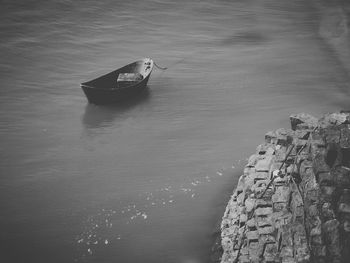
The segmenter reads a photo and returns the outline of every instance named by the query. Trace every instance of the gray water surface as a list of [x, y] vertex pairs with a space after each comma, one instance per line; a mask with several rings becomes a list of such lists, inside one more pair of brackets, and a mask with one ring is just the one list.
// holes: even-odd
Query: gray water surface
[[[288, 116], [293, 113], [306, 112], [319, 116], [327, 112], [349, 108], [349, 74], [345, 66], [347, 62], [320, 35], [320, 11], [308, 0], [191, 1], [151, 0], [135, 1], [70, 1], [2, 1], [0, 21], [0, 73], [1, 79], [0, 110], [0, 190], [1, 262], [182, 262], [187, 263], [210, 262], [214, 228], [223, 213], [225, 205], [246, 160], [270, 129], [289, 128]], [[159, 65], [170, 67], [166, 72], [154, 69], [147, 92], [138, 98], [122, 105], [104, 107], [89, 105], [79, 84], [143, 57], [152, 57]]]

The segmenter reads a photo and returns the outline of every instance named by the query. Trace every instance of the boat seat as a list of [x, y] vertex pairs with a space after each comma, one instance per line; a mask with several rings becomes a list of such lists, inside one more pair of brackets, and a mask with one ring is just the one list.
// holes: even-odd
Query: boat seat
[[139, 73], [119, 73], [117, 80], [117, 82], [135, 82], [139, 81], [143, 79], [143, 76]]

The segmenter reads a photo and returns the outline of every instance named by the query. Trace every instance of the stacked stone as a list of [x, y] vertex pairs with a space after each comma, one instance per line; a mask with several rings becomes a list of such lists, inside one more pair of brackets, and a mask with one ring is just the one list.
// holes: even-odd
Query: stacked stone
[[265, 136], [265, 143], [257, 147], [256, 153], [250, 157], [242, 175], [225, 211], [221, 226], [221, 236], [223, 252], [221, 262], [291, 262], [348, 262], [350, 241], [350, 113], [338, 113], [327, 115], [319, 120], [307, 114], [300, 114], [291, 116], [291, 122], [292, 130], [279, 129], [273, 132], [268, 132]]
[[348, 262], [349, 257], [350, 239], [350, 127], [350, 113], [338, 113], [328, 114], [321, 118], [316, 125], [298, 115], [291, 117], [294, 121], [298, 120], [298, 124], [293, 127], [296, 131], [304, 130], [307, 125], [317, 128], [311, 132], [311, 137], [309, 151], [304, 159], [299, 161], [300, 173], [302, 180], [300, 184], [303, 194], [306, 210], [306, 220], [305, 224], [308, 234], [310, 247], [312, 254], [312, 258], [314, 262]]
[[227, 207], [222, 221], [221, 230], [223, 253], [221, 262], [282, 262], [286, 263], [299, 262], [307, 262], [309, 258], [309, 253], [304, 222], [304, 211], [302, 199], [296, 185], [292, 181], [291, 177], [295, 169], [296, 150], [291, 147], [293, 140], [291, 132], [284, 129], [280, 129], [274, 132], [267, 133], [265, 137], [265, 143], [258, 146], [256, 153], [251, 156], [244, 170], [244, 174], [240, 177], [238, 185], [231, 198]]

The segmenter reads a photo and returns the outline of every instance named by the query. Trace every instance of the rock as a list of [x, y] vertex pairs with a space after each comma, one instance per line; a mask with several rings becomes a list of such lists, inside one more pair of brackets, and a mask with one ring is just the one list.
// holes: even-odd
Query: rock
[[248, 197], [245, 201], [246, 212], [249, 213], [253, 210], [255, 201], [255, 199], [253, 199], [249, 197], [249, 199]]
[[268, 143], [276, 143], [277, 137], [275, 133], [276, 132], [270, 131], [266, 133], [265, 136], [265, 142]]
[[269, 180], [259, 180], [251, 187], [251, 191], [254, 192], [255, 196], [259, 196], [260, 197], [261, 195], [265, 190], [269, 183]]
[[263, 216], [271, 214], [273, 211], [271, 207], [267, 207], [265, 208], [257, 208], [255, 211], [255, 215], [258, 216]]
[[[302, 130], [295, 130], [294, 135], [295, 133], [295, 136], [297, 139], [302, 139], [303, 141], [304, 144], [306, 139], [307, 140], [309, 138], [310, 132], [311, 131]], [[297, 140], [299, 141], [301, 140]]]
[[333, 143], [334, 144], [339, 144], [340, 140], [340, 137], [341, 133], [339, 128], [337, 127], [335, 127], [331, 126], [333, 127], [328, 127], [326, 131], [325, 132], [325, 140], [327, 144]]
[[222, 247], [224, 250], [225, 251], [229, 251], [233, 249], [233, 245], [232, 240], [228, 237], [223, 237], [221, 241]]
[[272, 208], [272, 202], [271, 200], [257, 199], [256, 198], [254, 207], [255, 209], [258, 208], [263, 208], [268, 207]]
[[326, 221], [330, 220], [335, 218], [335, 215], [330, 203], [327, 202], [323, 204], [321, 209], [322, 213], [323, 220]]
[[[296, 262], [294, 261], [293, 257], [294, 256], [293, 253], [293, 248], [290, 246], [286, 246], [282, 248], [280, 255], [281, 258], [282, 256], [282, 262]], [[287, 260], [288, 261], [283, 261], [283, 260]], [[291, 261], [289, 260], [293, 260], [293, 261]]]
[[244, 224], [247, 220], [247, 215], [245, 214], [240, 214], [240, 224]]
[[275, 228], [272, 226], [263, 226], [265, 227], [260, 227], [258, 228], [258, 232], [260, 235], [264, 235], [271, 234], [274, 232]]
[[286, 204], [288, 203], [282, 202], [278, 203], [274, 203], [273, 208], [274, 211], [277, 212], [287, 210], [288, 205]]
[[291, 125], [291, 129], [296, 131], [298, 123], [299, 124], [303, 124], [307, 125], [308, 128], [312, 129], [317, 126], [318, 120], [318, 119], [311, 115], [303, 113], [299, 113], [301, 114], [294, 114], [290, 116]]
[[276, 187], [275, 193], [272, 196], [272, 202], [275, 203], [287, 202], [289, 201], [290, 193], [290, 187], [284, 186], [279, 186], [280, 187]]
[[270, 156], [268, 155], [273, 155], [275, 150], [274, 149], [270, 144], [266, 143], [264, 144], [262, 144], [257, 147], [256, 152], [257, 154], [261, 156], [261, 155], [265, 155]]
[[255, 168], [257, 172], [268, 172], [270, 169], [271, 164], [274, 158], [273, 156], [265, 156], [267, 157], [261, 160], [258, 160], [255, 166]]
[[306, 212], [308, 213], [306, 214], [310, 217], [314, 217], [318, 215], [319, 213], [318, 214], [318, 209], [316, 204], [313, 204], [309, 206]]
[[337, 167], [332, 171], [335, 183], [336, 186], [340, 188], [346, 188], [350, 189], [350, 169], [345, 168], [347, 167], [340, 166], [338, 167]]
[[301, 177], [305, 177], [308, 176], [310, 171], [312, 170], [313, 164], [311, 161], [304, 160], [300, 163], [299, 172], [301, 176]]
[[279, 176], [274, 179], [274, 184], [276, 187], [283, 186], [287, 186], [289, 182], [289, 178], [287, 176], [281, 177]]
[[244, 192], [240, 193], [237, 197], [237, 203], [238, 205], [242, 205], [244, 202], [245, 197], [245, 193]]
[[318, 182], [320, 185], [331, 186], [333, 185], [333, 178], [334, 178], [333, 174], [330, 173], [332, 172], [323, 171], [321, 171], [317, 173], [316, 176], [318, 178]]
[[341, 129], [340, 134], [340, 139], [339, 146], [342, 148], [350, 148], [350, 125], [348, 124], [346, 128]]
[[349, 221], [345, 221], [343, 225], [343, 228], [345, 232], [350, 232], [350, 222]]
[[254, 262], [258, 263], [260, 262], [259, 257], [260, 259], [261, 250], [259, 242], [250, 242], [249, 245], [249, 254], [250, 262]]
[[269, 180], [270, 178], [268, 171], [257, 171], [251, 175], [254, 177], [254, 183], [255, 183], [259, 180]]
[[[310, 142], [311, 146], [311, 157], [315, 162], [315, 159], [320, 157], [320, 156], [324, 157], [326, 153], [326, 144], [321, 140], [314, 140]], [[325, 160], [323, 159], [322, 159], [318, 161], [325, 162]]]
[[292, 196], [290, 204], [290, 209], [293, 215], [293, 221], [296, 222], [302, 223], [304, 220], [304, 209], [303, 202], [302, 198], [299, 193], [296, 189], [293, 189]]
[[323, 224], [323, 230], [325, 234], [326, 244], [329, 255], [332, 260], [339, 259], [341, 258], [340, 246], [339, 233], [338, 229], [339, 227], [339, 223], [337, 219], [331, 219], [333, 220], [329, 220]]
[[[350, 256], [349, 249], [350, 239], [350, 112], [328, 114], [319, 120], [308, 114], [299, 114], [290, 116], [292, 130], [280, 129], [265, 134], [265, 142], [257, 147], [255, 154], [250, 157], [237, 186], [227, 206], [221, 223], [222, 253], [221, 263], [236, 262], [335, 262], [346, 261]], [[287, 159], [286, 158], [292, 144], [294, 147]], [[269, 184], [273, 176], [273, 182]]]
[[[317, 180], [318, 178], [318, 174], [321, 173], [325, 173], [330, 172], [331, 169], [330, 168], [326, 162], [325, 157], [325, 153], [322, 154], [318, 153], [313, 159], [313, 171], [316, 176]], [[319, 181], [318, 182], [319, 184]]]
[[321, 224], [318, 225], [311, 230], [310, 235], [312, 237], [317, 236], [321, 236], [322, 233], [321, 228]]
[[259, 236], [259, 235], [258, 231], [250, 231], [246, 233], [246, 238], [249, 240], [258, 240]]
[[326, 247], [323, 245], [313, 245], [315, 246], [311, 246], [312, 255], [313, 254], [315, 259], [319, 259], [315, 262], [321, 262], [322, 259], [326, 257]]
[[247, 224], [247, 228], [251, 230], [257, 229], [256, 228], [256, 222], [254, 218], [250, 219], [249, 219], [246, 224]]
[[220, 230], [222, 231], [221, 235], [222, 239], [223, 237], [230, 238], [234, 236], [236, 234], [238, 227], [237, 225], [228, 225], [228, 227], [227, 228]]
[[278, 248], [276, 244], [266, 244], [265, 250], [263, 255], [264, 257], [265, 262], [274, 262], [276, 261]]
[[265, 217], [257, 217], [256, 221], [258, 226], [259, 227], [272, 226], [274, 224], [273, 220], [271, 216], [267, 216]]
[[254, 154], [250, 156], [248, 160], [248, 162], [246, 166], [247, 167], [251, 167], [249, 168], [255, 167], [256, 164], [259, 158], [259, 156], [255, 154]]
[[342, 213], [350, 213], [350, 203], [341, 203], [340, 202], [338, 211]]
[[339, 200], [339, 205], [338, 212], [343, 213], [350, 214], [350, 189], [343, 189], [342, 193]]
[[321, 200], [325, 202], [332, 202], [333, 199], [333, 195], [336, 188], [333, 186], [320, 186], [320, 190]]
[[349, 118], [349, 113], [329, 113], [331, 114], [326, 114], [322, 119], [321, 117], [320, 123], [321, 123], [327, 127], [327, 126], [332, 125], [336, 126], [342, 124], [348, 124], [350, 123]]
[[316, 186], [316, 182], [315, 180], [311, 180], [310, 179], [309, 184], [307, 189], [305, 189], [305, 196], [306, 194], [305, 200], [310, 202], [311, 203], [317, 202], [319, 199], [319, 188], [317, 184]]

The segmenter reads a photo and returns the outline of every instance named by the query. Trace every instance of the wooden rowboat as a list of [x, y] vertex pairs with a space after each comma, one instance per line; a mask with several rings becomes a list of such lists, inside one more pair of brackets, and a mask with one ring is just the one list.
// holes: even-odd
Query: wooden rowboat
[[154, 63], [152, 59], [148, 58], [144, 58], [104, 75], [92, 80], [82, 83], [81, 86], [89, 102], [95, 104], [109, 104], [125, 100], [136, 95], [147, 87], [147, 83], [152, 72]]

